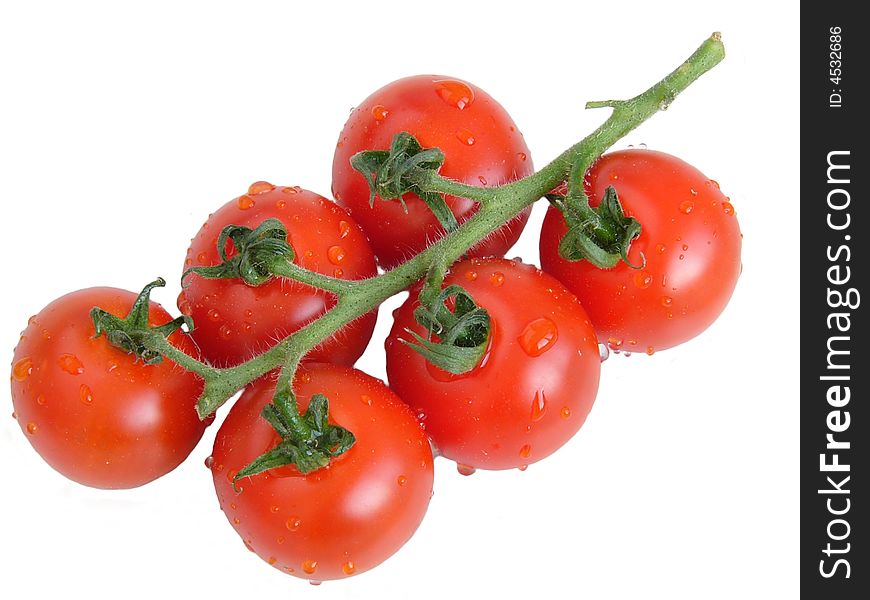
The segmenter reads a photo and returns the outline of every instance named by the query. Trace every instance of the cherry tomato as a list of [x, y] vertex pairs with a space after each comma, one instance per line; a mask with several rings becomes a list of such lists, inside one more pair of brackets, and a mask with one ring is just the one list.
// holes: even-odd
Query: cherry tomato
[[643, 230], [631, 246], [628, 259], [634, 264], [647, 263], [639, 270], [622, 263], [609, 270], [597, 269], [587, 261], [568, 262], [559, 256], [558, 245], [567, 230], [561, 213], [551, 207], [543, 224], [540, 243], [542, 268], [556, 277], [576, 294], [587, 311], [600, 336], [613, 349], [651, 353], [683, 343], [705, 330], [720, 314], [730, 299], [741, 270], [741, 235], [734, 208], [717, 183], [680, 159], [661, 152], [646, 150], [626, 150], [605, 155], [587, 172], [586, 189], [592, 207], [597, 205], [608, 186], [614, 186], [626, 214], [638, 219]]
[[301, 413], [305, 410], [312, 395], [321, 393], [328, 398], [330, 421], [349, 429], [356, 437], [355, 444], [326, 467], [303, 475], [293, 466], [281, 467], [239, 480], [235, 491], [232, 482], [237, 472], [281, 440], [259, 413], [270, 402], [276, 388], [273, 380], [260, 379], [247, 388], [228, 415], [216, 437], [213, 455], [210, 463], [219, 502], [231, 524], [247, 546], [275, 568], [295, 576], [320, 581], [347, 577], [373, 568], [397, 551], [414, 533], [427, 510], [433, 486], [433, 459], [428, 439], [408, 407], [380, 381], [357, 370], [337, 365], [309, 364], [299, 369], [294, 386]]
[[[29, 442], [48, 464], [71, 480], [97, 488], [133, 488], [149, 482], [171, 471], [187, 457], [203, 434], [205, 425], [196, 416], [195, 403], [202, 390], [201, 380], [167, 360], [150, 366], [110, 344], [106, 336], [94, 337], [95, 329], [88, 311], [97, 306], [116, 316], [126, 317], [138, 294], [114, 288], [91, 288], [68, 294], [52, 302], [30, 320], [14, 353], [12, 372], [12, 398], [17, 419]], [[173, 320], [163, 308], [152, 301], [148, 319], [151, 325], [161, 325]], [[169, 337], [170, 342], [188, 354], [195, 355], [195, 347], [186, 335], [176, 332]]]
[[425, 336], [425, 329], [415, 322], [413, 313], [418, 304], [415, 293], [395, 312], [395, 322], [386, 342], [388, 376], [391, 387], [417, 412], [440, 454], [470, 468], [501, 469], [524, 466], [544, 458], [566, 443], [579, 430], [592, 406], [598, 388], [600, 359], [596, 335], [578, 300], [555, 279], [531, 266], [504, 259], [474, 259], [455, 264], [444, 285], [461, 284], [490, 315], [491, 327], [488, 349], [478, 366], [467, 373], [455, 376], [434, 366], [400, 340], [410, 340], [406, 328]]
[[[425, 203], [412, 193], [404, 196], [407, 214], [399, 201], [385, 201], [377, 197], [372, 207], [369, 203], [369, 189], [363, 176], [351, 168], [350, 158], [362, 150], [387, 150], [395, 134], [406, 132], [416, 137], [423, 147], [440, 147], [446, 158], [440, 173], [446, 177], [476, 186], [495, 186], [524, 177], [534, 172], [529, 150], [522, 136], [503, 107], [481, 89], [461, 80], [438, 75], [421, 75], [398, 80], [376, 91], [355, 108], [340, 135], [333, 161], [333, 194], [338, 202], [349, 209], [368, 235], [379, 262], [385, 268], [390, 268], [424, 249], [429, 243], [443, 236], [444, 230]], [[517, 240], [528, 218], [528, 209], [470, 251], [471, 256], [503, 255]], [[476, 204], [470, 200], [448, 196], [444, 199], [460, 223], [468, 219], [476, 210]]]
[[[211, 215], [192, 241], [185, 262], [185, 268], [221, 264], [216, 241], [223, 228], [231, 224], [255, 228], [267, 219], [279, 219], [288, 231], [288, 241], [295, 251], [294, 263], [313, 271], [342, 279], [362, 279], [376, 275], [375, 258], [362, 230], [342, 208], [315, 193], [296, 187], [277, 187], [264, 182], [251, 184], [249, 192], [228, 203]], [[193, 337], [208, 360], [221, 366], [238, 364], [264, 351], [291, 333], [322, 314], [335, 304], [335, 296], [291, 280], [276, 278], [258, 286], [249, 285], [240, 279], [208, 279], [191, 273], [184, 282], [186, 286], [178, 300], [179, 309], [194, 320]], [[378, 311], [374, 311], [350, 323], [308, 355], [310, 359], [352, 365], [363, 352], [373, 332]]]

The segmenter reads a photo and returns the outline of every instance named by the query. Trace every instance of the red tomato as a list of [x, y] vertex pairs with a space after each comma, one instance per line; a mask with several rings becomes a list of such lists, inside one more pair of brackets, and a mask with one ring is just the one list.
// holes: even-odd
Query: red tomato
[[[353, 111], [339, 137], [333, 161], [333, 194], [338, 202], [349, 209], [368, 235], [380, 265], [389, 269], [424, 249], [429, 243], [443, 236], [444, 230], [424, 202], [412, 193], [404, 195], [407, 214], [399, 201], [385, 201], [376, 197], [373, 207], [369, 205], [369, 189], [363, 176], [351, 168], [350, 158], [362, 150], [387, 150], [396, 133], [406, 132], [415, 136], [424, 148], [439, 147], [446, 157], [440, 172], [446, 177], [476, 186], [495, 186], [527, 176], [533, 172], [529, 149], [507, 112], [483, 90], [463, 81], [438, 75], [421, 75], [398, 80], [374, 92]], [[470, 251], [471, 256], [503, 255], [517, 240], [528, 218], [528, 209]], [[476, 211], [477, 205], [470, 200], [448, 196], [445, 200], [461, 224]]]
[[467, 374], [453, 375], [433, 366], [399, 339], [410, 339], [406, 328], [425, 336], [425, 329], [415, 322], [413, 311], [418, 305], [415, 293], [396, 311], [394, 325], [386, 343], [388, 376], [391, 387], [419, 413], [429, 435], [442, 455], [466, 466], [489, 469], [520, 468], [544, 458], [566, 443], [580, 428], [592, 406], [598, 388], [600, 357], [595, 332], [578, 300], [555, 279], [531, 266], [504, 259], [473, 259], [456, 264], [444, 284], [461, 284], [491, 316], [490, 344], [480, 364]]
[[313, 394], [324, 394], [329, 400], [330, 421], [349, 429], [356, 437], [355, 444], [326, 467], [303, 475], [294, 466], [282, 467], [238, 480], [236, 492], [231, 484], [237, 472], [281, 440], [259, 413], [271, 400], [275, 390], [275, 382], [262, 378], [248, 387], [231, 410], [216, 437], [211, 467], [218, 499], [228, 519], [248, 547], [275, 568], [302, 578], [320, 581], [347, 577], [373, 568], [397, 551], [414, 533], [427, 510], [433, 486], [433, 461], [428, 439], [408, 407], [380, 381], [357, 370], [337, 365], [311, 364], [299, 369], [294, 387], [302, 414]]
[[592, 206], [597, 206], [607, 187], [614, 186], [626, 214], [639, 220], [643, 231], [630, 247], [629, 260], [640, 265], [644, 256], [647, 264], [640, 270], [621, 263], [609, 270], [597, 269], [587, 261], [569, 262], [559, 257], [558, 246], [567, 229], [561, 213], [551, 207], [543, 224], [540, 243], [542, 268], [556, 277], [576, 294], [587, 311], [601, 339], [614, 349], [651, 353], [683, 343], [702, 332], [718, 317], [731, 297], [741, 270], [741, 235], [733, 206], [720, 190], [717, 183], [680, 159], [664, 153], [646, 150], [626, 150], [605, 155], [587, 172], [586, 189]]
[[[74, 481], [97, 488], [133, 488], [149, 482], [171, 471], [187, 457], [201, 437], [205, 426], [196, 416], [195, 403], [202, 390], [202, 381], [167, 360], [149, 366], [110, 344], [105, 336], [94, 338], [94, 326], [88, 311], [97, 306], [119, 317], [126, 317], [138, 294], [114, 288], [90, 288], [65, 295], [51, 303], [30, 320], [14, 353], [12, 372], [12, 398], [17, 419], [28, 440], [50, 466]], [[149, 319], [150, 325], [162, 325], [173, 319], [160, 305], [151, 302]], [[195, 348], [186, 335], [176, 332], [169, 337], [170, 342], [188, 354], [195, 355]]]
[[[296, 254], [294, 263], [313, 271], [343, 279], [362, 279], [376, 275], [374, 256], [363, 232], [350, 216], [336, 204], [312, 192], [296, 187], [276, 187], [262, 181], [251, 185], [248, 193], [228, 203], [211, 215], [192, 241], [185, 262], [185, 268], [221, 264], [216, 242], [223, 228], [231, 224], [255, 228], [269, 218], [279, 219], [287, 229], [289, 242]], [[276, 278], [260, 286], [251, 286], [239, 279], [207, 279], [191, 273], [185, 281], [186, 287], [178, 299], [178, 308], [194, 320], [193, 337], [208, 360], [219, 366], [238, 364], [265, 350], [325, 312], [335, 304], [335, 296], [291, 280]], [[372, 312], [350, 323], [308, 355], [310, 359], [352, 365], [363, 352], [373, 332], [377, 311]]]

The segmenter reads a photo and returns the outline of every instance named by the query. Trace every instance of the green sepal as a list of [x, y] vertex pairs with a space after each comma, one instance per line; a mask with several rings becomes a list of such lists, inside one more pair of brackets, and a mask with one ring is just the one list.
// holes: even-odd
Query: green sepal
[[[287, 241], [287, 229], [279, 219], [267, 219], [255, 229], [236, 225], [228, 225], [221, 231], [217, 243], [218, 252], [222, 262], [219, 265], [189, 268], [182, 276], [182, 286], [188, 276], [193, 273], [208, 279], [240, 279], [251, 286], [258, 286], [266, 283], [277, 275], [274, 271], [276, 262], [292, 262], [296, 253]], [[231, 258], [227, 256], [227, 244], [231, 239], [236, 249], [236, 255]]]
[[122, 318], [112, 314], [98, 307], [94, 307], [89, 313], [95, 328], [95, 337], [105, 334], [109, 342], [120, 349], [135, 356], [146, 364], [158, 364], [164, 359], [159, 352], [149, 347], [147, 340], [156, 333], [166, 338], [183, 326], [192, 330], [193, 323], [189, 316], [181, 316], [163, 325], [151, 327], [148, 320], [150, 308], [150, 293], [156, 287], [163, 287], [166, 283], [164, 279], [159, 278], [144, 287], [134, 302], [127, 316]]
[[377, 196], [384, 200], [399, 200], [408, 212], [402, 196], [407, 193], [415, 193], [427, 205], [448, 233], [458, 228], [458, 222], [441, 194], [422, 190], [420, 184], [430, 172], [437, 172], [446, 158], [439, 148], [423, 148], [414, 136], [402, 131], [394, 136], [389, 151], [374, 150], [358, 152], [351, 159], [351, 166], [363, 175], [369, 187], [370, 195], [369, 201], [372, 206]]
[[[422, 304], [414, 312], [415, 320], [429, 331], [428, 339], [406, 328], [413, 340], [400, 340], [420, 354], [430, 363], [446, 371], [456, 375], [468, 372], [479, 364], [486, 351], [491, 328], [490, 317], [485, 309], [477, 305], [469, 293], [459, 285], [451, 285], [443, 289], [429, 304]], [[447, 302], [453, 298], [454, 308], [452, 312], [447, 306]], [[432, 336], [438, 336], [438, 341], [433, 341]]]
[[559, 253], [562, 258], [569, 261], [587, 260], [597, 267], [603, 269], [612, 268], [622, 261], [633, 268], [642, 268], [646, 264], [644, 256], [640, 265], [632, 264], [627, 257], [631, 244], [641, 234], [641, 224], [633, 217], [626, 216], [613, 186], [609, 186], [599, 206], [595, 208], [590, 207], [586, 198], [569, 199], [558, 195], [547, 195], [548, 200], [562, 212], [569, 230], [559, 242]]
[[[345, 428], [328, 422], [328, 400], [324, 395], [318, 394], [313, 396], [304, 415], [293, 417], [286, 404], [282, 410], [281, 403], [291, 402], [295, 405], [295, 398], [276, 392], [275, 400], [263, 408], [261, 416], [269, 422], [282, 439], [278, 445], [260, 456], [238, 472], [234, 481], [282, 466], [293, 465], [302, 473], [308, 473], [328, 465], [331, 458], [342, 454], [352, 447], [355, 442], [355, 436]], [[302, 423], [293, 423], [298, 418]]]

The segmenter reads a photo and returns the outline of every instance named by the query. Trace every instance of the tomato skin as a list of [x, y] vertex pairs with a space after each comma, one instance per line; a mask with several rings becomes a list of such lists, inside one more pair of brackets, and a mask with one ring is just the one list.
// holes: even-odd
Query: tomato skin
[[444, 284], [460, 283], [491, 316], [491, 332], [488, 350], [480, 365], [465, 375], [452, 375], [433, 366], [399, 339], [409, 339], [406, 328], [425, 336], [425, 330], [415, 322], [416, 292], [394, 314], [395, 322], [386, 342], [387, 370], [390, 386], [421, 415], [427, 432], [442, 455], [466, 466], [488, 469], [520, 468], [542, 459], [558, 449], [579, 430], [593, 404], [599, 382], [600, 358], [596, 335], [584, 311], [574, 296], [552, 277], [531, 266], [504, 259], [470, 259], [454, 265]]
[[227, 518], [249, 548], [274, 567], [289, 574], [318, 581], [344, 578], [373, 568], [397, 551], [414, 533], [427, 510], [433, 486], [433, 459], [428, 439], [408, 407], [380, 381], [357, 370], [337, 365], [307, 363], [299, 369], [294, 386], [302, 413], [313, 394], [322, 393], [329, 399], [330, 421], [341, 425], [353, 432], [357, 441], [347, 452], [333, 459], [329, 466], [302, 476], [294, 467], [283, 467], [239, 480], [235, 492], [231, 482], [237, 471], [279, 442], [276, 432], [259, 416], [264, 405], [271, 401], [275, 387], [274, 380], [260, 379], [249, 386], [231, 410], [216, 437], [211, 468], [218, 498]]
[[[217, 246], [218, 236], [224, 227], [231, 224], [254, 228], [270, 217], [280, 220], [287, 228], [289, 241], [296, 254], [294, 263], [316, 272], [346, 279], [362, 279], [376, 275], [375, 258], [363, 232], [341, 207], [317, 194], [297, 187], [275, 187], [259, 181], [252, 185], [249, 193], [229, 202], [211, 215], [192, 241], [187, 253], [185, 268], [221, 264]], [[325, 312], [335, 304], [334, 296], [297, 282], [276, 278], [260, 286], [251, 286], [238, 279], [209, 280], [191, 273], [185, 281], [186, 286], [178, 300], [179, 309], [194, 319], [193, 337], [210, 363], [222, 366], [238, 364], [260, 353]], [[309, 359], [352, 365], [365, 349], [372, 334], [377, 316], [376, 310], [352, 322], [307, 355]]]
[[[435, 75], [420, 75], [397, 80], [376, 91], [353, 110], [339, 137], [333, 161], [333, 195], [339, 203], [348, 208], [366, 232], [382, 267], [388, 269], [425, 249], [428, 244], [444, 235], [444, 230], [426, 205], [415, 194], [405, 194], [407, 214], [399, 201], [385, 201], [377, 197], [373, 206], [369, 206], [369, 188], [363, 176], [351, 168], [350, 158], [359, 151], [389, 149], [393, 136], [403, 131], [414, 135], [423, 147], [439, 147], [446, 157], [440, 172], [445, 177], [476, 186], [495, 186], [533, 174], [532, 160], [524, 139], [503, 107], [479, 87], [454, 78]], [[525, 225], [530, 211], [526, 210], [470, 251], [471, 256], [502, 256], [517, 240]], [[460, 224], [476, 211], [476, 204], [470, 200], [448, 196], [446, 200]]]
[[716, 183], [682, 160], [662, 152], [634, 149], [605, 154], [586, 174], [586, 189], [591, 205], [596, 206], [610, 184], [615, 187], [626, 214], [638, 218], [642, 227], [641, 235], [630, 245], [629, 260], [639, 265], [644, 255], [646, 262], [644, 269], [634, 269], [622, 262], [610, 270], [597, 269], [587, 261], [569, 262], [559, 256], [558, 245], [566, 230], [562, 215], [551, 206], [542, 227], [540, 246], [542, 268], [563, 282], [583, 303], [602, 340], [614, 349], [651, 353], [681, 344], [702, 332], [718, 317], [730, 299], [740, 273], [742, 237], [733, 207]]
[[[127, 315], [137, 295], [129, 291], [103, 287], [76, 291], [53, 301], [29, 321], [14, 354], [11, 382], [13, 403], [18, 422], [30, 443], [49, 465], [73, 481], [96, 488], [125, 489], [143, 485], [173, 470], [187, 457], [202, 436], [205, 426], [196, 416], [195, 403], [202, 390], [202, 382], [170, 361], [148, 365], [110, 344], [105, 336], [94, 338], [94, 326], [88, 312], [96, 306], [120, 317]], [[173, 319], [162, 307], [152, 301], [149, 314], [150, 325], [161, 325]], [[169, 337], [170, 342], [188, 354], [196, 355], [195, 346], [186, 335], [176, 332]]]

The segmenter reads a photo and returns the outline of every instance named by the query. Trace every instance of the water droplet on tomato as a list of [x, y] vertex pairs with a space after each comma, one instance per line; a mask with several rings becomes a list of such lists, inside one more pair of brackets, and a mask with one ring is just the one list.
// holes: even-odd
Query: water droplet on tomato
[[661, 299], [661, 304], [666, 307], [668, 307], [672, 305], [673, 301], [672, 297], [668, 296], [663, 296]]
[[322, 582], [321, 580], [309, 579], [308, 581], [310, 585], [315, 586], [319, 586], [323, 583]]
[[32, 422], [28, 422], [26, 425], [26, 432], [31, 435], [35, 435], [37, 433], [38, 427], [36, 423]]
[[482, 186], [486, 186], [487, 184], [487, 179], [483, 176], [481, 175], [477, 177]]
[[219, 335], [221, 339], [226, 340], [230, 339], [232, 336], [232, 331], [228, 325], [224, 324], [219, 327]]
[[64, 353], [57, 359], [62, 370], [72, 375], [79, 375], [85, 372], [82, 362], [73, 354]]
[[281, 209], [285, 208], [288, 202], [284, 199], [278, 199], [275, 204], [276, 208]]
[[523, 472], [527, 470], [528, 466], [527, 464], [523, 464], [518, 467], [518, 469], [522, 472]]
[[523, 458], [528, 458], [530, 455], [531, 451], [531, 447], [529, 444], [525, 444], [520, 448], [519, 452], [519, 456]]
[[271, 556], [267, 559], [267, 563], [271, 566], [274, 566], [277, 562], [277, 558], [273, 556]]
[[285, 525], [288, 530], [292, 531], [296, 531], [300, 528], [301, 524], [301, 519], [296, 516], [291, 516], [286, 520]]
[[79, 391], [79, 396], [82, 403], [86, 405], [91, 405], [93, 402], [93, 396], [90, 388], [86, 384], [81, 384]]
[[343, 269], [336, 267], [333, 272], [333, 276], [336, 278], [341, 278], [343, 275]]
[[311, 382], [312, 378], [311, 374], [309, 372], [305, 371], [306, 372], [301, 372], [299, 375], [299, 379], [302, 383], [306, 384]]
[[245, 210], [252, 208], [255, 204], [255, 200], [248, 195], [242, 195], [237, 199], [237, 204], [240, 209]]
[[206, 252], [199, 252], [197, 256], [197, 261], [201, 264], [205, 264], [207, 261], [208, 257]]
[[376, 105], [371, 108], [371, 113], [375, 121], [379, 122], [384, 120], [388, 116], [389, 112], [384, 106], [380, 105]]
[[335, 245], [329, 248], [327, 252], [327, 256], [330, 262], [335, 265], [339, 265], [345, 259], [346, 255], [346, 251], [340, 246]]
[[36, 399], [36, 403], [41, 406], [45, 406], [46, 402], [44, 395], [40, 394], [38, 394]]
[[232, 521], [234, 525], [239, 525], [241, 522], [240, 518], [236, 517], [234, 517]]
[[617, 181], [618, 179], [618, 174], [616, 173], [612, 173], [609, 175], [609, 179], [612, 181]]
[[618, 351], [622, 348], [624, 342], [621, 338], [612, 337], [607, 339], [607, 344], [611, 350]]
[[495, 272], [491, 274], [489, 281], [493, 286], [499, 287], [503, 285], [505, 279], [505, 275], [500, 272]]
[[646, 354], [652, 356], [655, 352], [655, 350], [653, 346], [648, 346], [646, 349]]
[[649, 287], [653, 280], [652, 275], [645, 271], [637, 271], [634, 275], [633, 280], [635, 286], [641, 289], [645, 289]]
[[463, 110], [472, 104], [474, 100], [474, 93], [468, 84], [461, 81], [448, 79], [446, 80], [440, 80], [435, 82], [435, 91], [442, 100], [451, 106]]
[[404, 486], [407, 481], [407, 477], [403, 475], [399, 475], [397, 479], [397, 484], [400, 486]]
[[356, 568], [353, 562], [351, 561], [346, 561], [342, 566], [342, 571], [347, 575], [351, 575], [355, 572]]
[[682, 244], [681, 248], [682, 248], [683, 251], [687, 251], [689, 248], [690, 247], [686, 244]]
[[472, 467], [472, 466], [457, 462], [457, 469], [458, 473], [464, 476], [468, 476], [472, 475], [476, 472], [476, 468]]
[[679, 260], [683, 260], [685, 259], [685, 255], [683, 254], [681, 254], [678, 256]]
[[211, 469], [214, 463], [214, 457], [210, 455], [205, 459], [204, 464], [206, 468]]
[[517, 154], [517, 158], [521, 161], [523, 162], [527, 160], [527, 154], [523, 152], [518, 152]]
[[715, 180], [711, 179], [706, 182], [707, 185], [711, 185], [717, 188], [718, 189], [720, 188], [719, 183]]
[[690, 214], [694, 208], [694, 202], [690, 200], [686, 200], [680, 203], [679, 208], [680, 212], [686, 214]]
[[460, 129], [455, 134], [457, 139], [464, 144], [470, 146], [474, 145], [475, 141], [474, 135], [466, 129]]
[[540, 421], [543, 417], [547, 408], [547, 401], [543, 390], [536, 392], [531, 405], [530, 417], [533, 422]]
[[338, 225], [339, 229], [339, 238], [342, 239], [346, 238], [349, 234], [351, 229], [351, 225], [347, 221], [341, 220]]
[[610, 355], [610, 351], [607, 345], [603, 344], [604, 343], [599, 343], [598, 345], [600, 361], [603, 362], [608, 359]]
[[[302, 564], [302, 569], [305, 573], [309, 574], [313, 574], [316, 570], [318, 565], [317, 561], [309, 559], [310, 560], [305, 560]], [[319, 584], [319, 582], [316, 584], [315, 585]]]
[[255, 195], [271, 191], [275, 189], [275, 186], [268, 182], [262, 181], [258, 181], [251, 184], [248, 190], [248, 194]]
[[32, 372], [32, 359], [29, 357], [25, 357], [15, 362], [13, 366], [12, 373], [13, 379], [20, 382], [24, 381]]
[[690, 194], [693, 196], [697, 196], [698, 194], [698, 193], [694, 188], [690, 188]]
[[218, 321], [220, 318], [220, 313], [215, 309], [211, 309], [207, 312], [207, 316], [213, 321]]
[[368, 406], [372, 406], [373, 402], [371, 396], [364, 394], [360, 396], [360, 399], [362, 403]]
[[527, 324], [518, 338], [518, 342], [523, 351], [530, 356], [535, 357], [539, 356], [550, 349], [556, 343], [558, 336], [558, 330], [556, 324], [545, 316], [532, 321]]
[[724, 201], [723, 200], [722, 205], [723, 211], [728, 215], [734, 215], [735, 211], [733, 206], [730, 202]]
[[562, 419], [566, 419], [570, 418], [571, 414], [571, 410], [568, 406], [564, 407], [560, 410], [560, 416]]
[[478, 278], [478, 274], [477, 272], [472, 270], [465, 273], [464, 277], [469, 281], [474, 281]]

